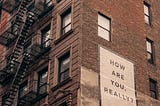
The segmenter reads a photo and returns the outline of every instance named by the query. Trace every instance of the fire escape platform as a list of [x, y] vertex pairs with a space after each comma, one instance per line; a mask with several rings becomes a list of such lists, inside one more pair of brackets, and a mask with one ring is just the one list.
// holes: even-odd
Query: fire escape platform
[[[3, 9], [9, 13], [14, 14], [17, 10], [17, 14], [11, 18], [11, 20], [3, 26], [0, 27], [0, 44], [7, 45], [11, 44], [11, 42], [15, 41], [13, 50], [12, 51], [10, 55], [2, 65], [6, 65], [5, 66], [4, 68], [0, 70], [0, 78], [1, 76], [0, 83], [2, 85], [7, 82], [10, 82], [6, 80], [11, 80], [11, 82], [10, 86], [7, 91], [8, 95], [8, 96], [4, 101], [4, 106], [12, 106], [14, 103], [14, 99], [16, 95], [18, 92], [21, 82], [26, 74], [28, 69], [32, 63], [32, 59], [34, 60], [35, 58], [44, 57], [44, 54], [47, 54], [51, 48], [50, 43], [50, 39], [48, 39], [43, 42], [38, 42], [30, 46], [32, 47], [25, 52], [24, 49], [24, 45], [27, 39], [30, 35], [30, 31], [34, 23], [38, 17], [46, 8], [44, 3], [48, 2], [50, 4], [46, 7], [51, 7], [52, 0], [49, 2], [45, 0], [7, 0], [3, 2]], [[42, 91], [37, 88], [33, 90], [33, 89], [20, 98], [20, 104], [25, 105], [25, 102], [29, 103], [33, 103], [48, 95], [47, 88], [48, 84], [44, 84], [38, 87], [41, 87]]]
[[20, 0], [19, 1], [15, 0], [7, 0], [3, 2], [3, 8], [1, 8], [9, 13], [12, 13], [16, 8], [17, 10], [18, 5], [20, 4]]

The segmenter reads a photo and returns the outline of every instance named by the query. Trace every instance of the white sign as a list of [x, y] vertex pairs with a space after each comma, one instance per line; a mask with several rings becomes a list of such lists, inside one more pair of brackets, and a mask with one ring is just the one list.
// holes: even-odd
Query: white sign
[[100, 48], [100, 81], [101, 99], [101, 106], [136, 106], [135, 88], [134, 73], [134, 64], [131, 62], [109, 51], [101, 47]]

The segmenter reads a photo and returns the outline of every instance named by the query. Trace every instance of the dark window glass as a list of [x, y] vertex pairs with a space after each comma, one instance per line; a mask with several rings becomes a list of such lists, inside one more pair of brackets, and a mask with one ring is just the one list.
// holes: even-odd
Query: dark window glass
[[49, 25], [46, 27], [41, 31], [42, 35], [42, 47], [48, 47], [50, 44], [50, 25]]
[[2, 97], [2, 106], [6, 106], [4, 104], [9, 95], [8, 94], [4, 94]]
[[47, 87], [48, 73], [48, 67], [45, 67], [43, 70], [38, 73], [38, 94], [43, 94], [47, 92]]
[[61, 16], [61, 35], [65, 34], [66, 33], [70, 30], [71, 30], [71, 8], [68, 9], [68, 10], [64, 12]]
[[150, 94], [152, 98], [157, 99], [157, 82], [151, 79], [149, 80], [150, 88]]
[[2, 5], [0, 3], [0, 24], [1, 24], [2, 12]]
[[69, 74], [70, 64], [70, 56], [69, 52], [67, 53], [61, 57], [59, 59], [59, 82], [61, 82], [68, 78], [69, 78]]
[[66, 102], [63, 103], [58, 106], [68, 106]]
[[50, 7], [52, 4], [52, 0], [47, 0], [43, 1], [45, 2], [45, 8]]
[[19, 98], [23, 97], [27, 92], [28, 90], [27, 83], [29, 82], [26, 81], [20, 85], [19, 90], [19, 96], [18, 94]]
[[153, 64], [154, 63], [153, 52], [153, 41], [152, 41], [148, 39], [147, 39], [146, 43], [147, 49], [147, 58], [149, 62]]
[[18, 26], [17, 28], [15, 24], [12, 23], [14, 22], [11, 22], [11, 26], [12, 24], [11, 29], [11, 33], [14, 35], [18, 35], [18, 30], [19, 32]]
[[29, 39], [29, 40], [25, 42], [24, 47], [24, 52], [29, 52], [30, 54], [30, 50], [29, 50], [32, 43], [32, 39]]
[[10, 55], [6, 56], [6, 62], [9, 63], [11, 57], [11, 53]]

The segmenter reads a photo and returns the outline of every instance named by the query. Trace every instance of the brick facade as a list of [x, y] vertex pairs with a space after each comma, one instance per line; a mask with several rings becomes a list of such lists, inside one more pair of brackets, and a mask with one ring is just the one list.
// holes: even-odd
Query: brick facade
[[[103, 0], [98, 2], [98, 4], [96, 0], [85, 0], [83, 3], [83, 11], [82, 15], [83, 19], [82, 38], [82, 66], [83, 66], [96, 72], [99, 72], [99, 69], [96, 69], [99, 67], [98, 62], [98, 46], [103, 46], [117, 53], [130, 60], [134, 62], [135, 68], [135, 82], [138, 105], [139, 106], [148, 106], [152, 105], [157, 106], [159, 105], [159, 102], [150, 98], [149, 87], [149, 78], [153, 78], [154, 79], [158, 82], [159, 80], [159, 65], [158, 67], [159, 56], [157, 55], [159, 51], [158, 46], [159, 39], [156, 37], [158, 37], [158, 33], [159, 27], [156, 25], [159, 25], [159, 18], [158, 20], [159, 15], [157, 14], [159, 5], [158, 1], [145, 1], [148, 2], [151, 6], [151, 16], [152, 14], [151, 26], [148, 25], [144, 23], [144, 15], [143, 0], [129, 1], [130, 0], [123, 1], [123, 2], [119, 0], [117, 1]], [[111, 18], [111, 42], [109, 42], [104, 39], [97, 36], [97, 20], [98, 12], [99, 12], [110, 18]], [[155, 64], [151, 64], [147, 61], [146, 46], [146, 37], [151, 39], [154, 41], [155, 53]], [[158, 84], [158, 88], [159, 88], [159, 84]]]
[[[157, 81], [158, 91], [160, 91], [160, 82], [159, 74], [160, 68], [159, 61], [160, 63], [159, 48], [159, 35], [160, 17], [159, 13], [160, 1], [150, 0], [145, 0], [150, 6], [151, 12], [151, 25], [145, 24], [144, 19], [144, 0], [124, 0], [125, 1], [117, 0], [52, 0], [54, 5], [53, 9], [43, 16], [37, 20], [30, 31], [30, 35], [40, 36], [41, 30], [50, 24], [51, 31], [50, 35], [51, 39], [51, 50], [40, 57], [32, 63], [23, 81], [28, 80], [28, 89], [32, 89], [35, 85], [33, 81], [38, 79], [38, 72], [47, 66], [48, 68], [48, 86], [47, 90], [48, 94], [43, 98], [37, 101], [32, 105], [37, 106], [60, 106], [60, 104], [66, 102], [70, 106], [100, 106], [101, 99], [100, 92], [99, 75], [100, 71], [99, 48], [101, 46], [122, 56], [126, 59], [132, 61], [134, 65], [135, 85], [137, 106], [160, 106], [159, 98], [160, 92], [158, 92], [158, 100], [150, 98], [149, 78], [153, 79]], [[111, 41], [108, 41], [98, 35], [98, 14], [100, 13], [111, 19]], [[70, 59], [69, 78], [62, 82], [58, 82], [58, 77], [59, 63], [58, 59], [67, 52], [71, 53], [70, 54]], [[62, 37], [60, 32], [62, 23], [61, 15], [69, 8], [71, 8], [71, 30], [66, 33]], [[147, 61], [146, 42], [146, 37], [154, 41], [154, 57], [155, 61], [153, 65]], [[0, 98], [6, 91], [9, 84], [4, 86], [0, 86]], [[8, 55], [13, 48], [11, 44], [9, 48], [2, 47]], [[33, 37], [32, 42], [39, 42], [39, 38]], [[18, 97], [18, 92], [16, 97], [14, 106], [16, 106], [17, 101]], [[2, 14], [2, 23], [7, 18], [3, 19], [6, 15]], [[1, 29], [6, 27], [1, 23]], [[1, 98], [0, 102], [2, 102]]]

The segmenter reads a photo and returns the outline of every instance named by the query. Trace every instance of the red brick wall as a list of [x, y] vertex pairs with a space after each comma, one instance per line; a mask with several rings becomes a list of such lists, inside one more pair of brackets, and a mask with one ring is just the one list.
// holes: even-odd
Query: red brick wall
[[9, 18], [9, 14], [5, 11], [2, 10], [2, 15], [0, 25], [0, 34], [4, 31], [7, 25], [7, 19]]
[[[7, 18], [8, 17], [8, 13], [2, 10], [2, 14], [1, 14], [1, 20], [0, 20], [0, 34], [1, 34], [5, 29], [6, 28]], [[1, 66], [0, 70], [2, 68], [2, 65], [3, 65], [2, 60], [4, 59], [4, 55], [5, 55], [4, 47], [2, 45], [0, 45], [0, 66]], [[1, 36], [1, 35], [0, 35]]]
[[[159, 89], [160, 83], [159, 84], [160, 79], [159, 75], [160, 67], [160, 55], [159, 57], [160, 50], [159, 46], [160, 42], [159, 36], [160, 16], [160, 10], [159, 12], [160, 5], [160, 1], [151, 0], [147, 0], [151, 6], [152, 16], [152, 25], [150, 26], [146, 25], [144, 21], [143, 0], [81, 0], [62, 0], [58, 3], [55, 3], [53, 10], [52, 16], [49, 16], [50, 19], [46, 19], [49, 17], [44, 17], [44, 20], [39, 20], [38, 19], [39, 23], [34, 25], [33, 32], [40, 30], [47, 22], [51, 20], [52, 36], [52, 48], [50, 52], [50, 72], [49, 83], [50, 87], [49, 96], [49, 105], [54, 106], [60, 102], [55, 100], [64, 95], [59, 91], [64, 90], [70, 90], [72, 93], [71, 100], [71, 106], [75, 106], [79, 105], [78, 101], [80, 101], [79, 91], [80, 86], [81, 66], [86, 68], [83, 69], [95, 72], [98, 76], [99, 70], [99, 62], [98, 45], [103, 46], [121, 55], [125, 58], [130, 60], [134, 63], [135, 67], [135, 76], [136, 92], [139, 106], [146, 106], [151, 104], [159, 105], [159, 101], [155, 101], [150, 98], [149, 87], [149, 77], [157, 80]], [[71, 73], [70, 71], [71, 80], [67, 83], [62, 86], [55, 85], [55, 80], [57, 76], [55, 75], [56, 69], [56, 57], [66, 52], [69, 49], [71, 53]], [[58, 31], [60, 30], [58, 26], [60, 24], [58, 20], [59, 15], [65, 10], [68, 5], [72, 6], [72, 32], [63, 39], [59, 40]], [[111, 43], [102, 38], [98, 36], [98, 12], [102, 13], [111, 19]], [[146, 45], [146, 37], [148, 37], [154, 41], [155, 47], [155, 55], [156, 59], [155, 61], [156, 65], [153, 65], [147, 62]], [[87, 92], [92, 94], [88, 96], [97, 95], [96, 98], [99, 97], [97, 87], [92, 93], [93, 88], [87, 88], [87, 90], [92, 92]], [[4, 19], [4, 24], [2, 29], [5, 28], [5, 25], [7, 14], [3, 13], [5, 14], [2, 19]]]
[[[97, 3], [97, 0], [83, 0], [83, 13], [82, 19], [83, 17], [82, 32], [82, 66], [84, 66], [94, 71], [99, 72], [98, 66], [99, 68], [98, 51], [98, 45], [100, 45], [105, 47], [121, 55], [130, 60], [134, 62], [135, 68], [135, 78], [136, 88], [138, 95], [138, 99], [141, 98], [138, 102], [140, 106], [144, 104], [148, 105], [145, 98], [149, 98], [150, 97], [149, 88], [149, 78], [153, 78], [159, 82], [160, 81], [159, 72], [160, 65], [159, 64], [160, 58], [158, 54], [160, 53], [159, 46], [159, 37], [160, 29], [159, 31], [160, 20], [159, 9], [160, 5], [160, 1], [156, 1], [150, 0], [151, 9], [152, 13], [152, 25], [150, 26], [146, 25], [144, 21], [144, 17], [143, 0], [122, 0], [124, 1], [118, 0], [99, 0]], [[110, 18], [111, 18], [111, 42], [109, 42], [102, 38], [98, 36], [97, 26], [98, 24], [98, 12], [99, 12], [105, 15]], [[148, 63], [147, 59], [146, 48], [146, 37], [148, 37], [152, 39], [155, 43], [155, 49], [156, 65], [151, 65], [153, 64]], [[139, 92], [143, 94], [143, 96], [139, 95]], [[158, 83], [158, 86], [160, 86], [160, 83]], [[150, 98], [148, 101], [151, 100]]]

